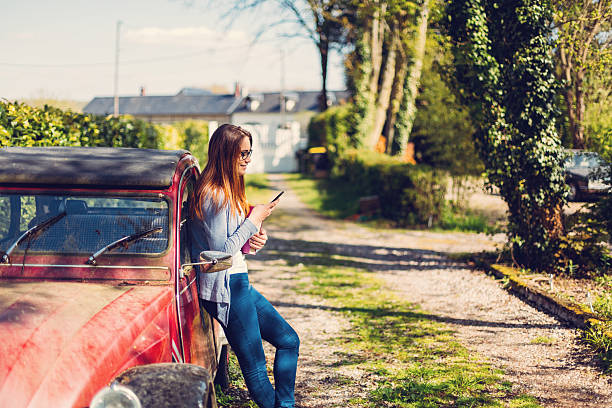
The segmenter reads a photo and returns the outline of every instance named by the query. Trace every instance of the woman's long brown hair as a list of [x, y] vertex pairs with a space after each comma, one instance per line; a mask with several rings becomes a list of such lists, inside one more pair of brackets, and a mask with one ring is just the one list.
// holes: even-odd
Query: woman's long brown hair
[[246, 214], [248, 206], [245, 190], [244, 177], [238, 175], [238, 171], [240, 152], [240, 144], [244, 138], [248, 137], [252, 147], [252, 137], [249, 132], [237, 126], [229, 124], [223, 124], [214, 132], [209, 141], [208, 160], [206, 165], [196, 184], [194, 195], [190, 208], [191, 215], [203, 220], [203, 213], [202, 209], [205, 197], [210, 194], [217, 212], [229, 202], [232, 214]]

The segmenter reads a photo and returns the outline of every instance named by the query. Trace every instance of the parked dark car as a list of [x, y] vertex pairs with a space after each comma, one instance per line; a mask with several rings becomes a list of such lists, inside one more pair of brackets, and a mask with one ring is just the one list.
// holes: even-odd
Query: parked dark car
[[571, 150], [569, 156], [564, 165], [566, 181], [570, 188], [569, 201], [580, 201], [600, 196], [609, 192], [611, 187], [610, 176], [607, 172], [610, 165], [598, 153], [579, 150]]
[[199, 171], [196, 159], [188, 151], [165, 151], [138, 149], [53, 147], [43, 148], [0, 148], [0, 339], [0, 407], [160, 407], [173, 406], [216, 407], [213, 378], [227, 373], [227, 345], [223, 343], [219, 324], [199, 308], [194, 263], [207, 262], [202, 271], [209, 272], [230, 267], [231, 256], [218, 252], [205, 250], [198, 259], [190, 259], [187, 209]]

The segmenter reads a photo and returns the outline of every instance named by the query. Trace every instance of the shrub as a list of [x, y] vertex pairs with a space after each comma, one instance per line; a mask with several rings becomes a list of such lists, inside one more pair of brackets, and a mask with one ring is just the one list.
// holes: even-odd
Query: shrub
[[[612, 242], [612, 191], [608, 191], [606, 195], [594, 202], [588, 204], [585, 210], [566, 217], [565, 224], [567, 234], [561, 240], [557, 256], [559, 260], [558, 271], [580, 277], [591, 277], [608, 273], [612, 268], [612, 254], [606, 242]], [[608, 180], [612, 180], [612, 163], [603, 169], [599, 175]]]
[[308, 126], [308, 132], [309, 138], [308, 147], [323, 146], [327, 147], [328, 156], [333, 166], [337, 158], [343, 155], [346, 149], [357, 147], [358, 141], [348, 135], [349, 125], [348, 121], [350, 109], [350, 105], [345, 105], [332, 107], [323, 112], [313, 116]]
[[156, 125], [125, 115], [117, 117], [75, 113], [69, 110], [65, 111], [48, 105], [38, 108], [19, 103], [0, 102], [0, 147], [11, 146], [98, 146], [166, 149], [186, 149], [191, 151], [203, 165], [207, 160], [208, 122], [191, 120], [167, 125]]
[[188, 150], [197, 158], [201, 168], [206, 164], [207, 160], [208, 142], [209, 138], [207, 121], [189, 120], [185, 121], [177, 122], [170, 124], [159, 124], [155, 125], [156, 129], [160, 136], [161, 145], [163, 149], [172, 150], [184, 149]]
[[557, 265], [558, 272], [567, 274], [573, 277], [583, 278], [603, 275], [609, 272], [612, 267], [612, 257], [605, 243], [610, 236], [597, 211], [580, 211], [567, 217], [566, 222], [567, 233], [560, 240], [559, 249], [556, 255], [558, 260]]
[[396, 221], [400, 226], [415, 225], [433, 225], [439, 221], [445, 205], [445, 195], [447, 179], [446, 174], [426, 166], [406, 164], [399, 159], [376, 153], [352, 150], [347, 152], [344, 156], [338, 158], [332, 175], [344, 182], [360, 186], [364, 196], [378, 195], [381, 205], [381, 216]]
[[147, 148], [160, 148], [159, 134], [153, 125], [138, 119], [127, 116], [115, 117], [108, 117], [64, 111], [60, 109], [46, 105], [42, 108], [36, 108], [23, 104], [17, 103], [0, 102], [0, 146], [105, 146]]
[[61, 146], [80, 145], [81, 133], [74, 130], [74, 128], [65, 122], [63, 116], [58, 114], [56, 108], [42, 109], [38, 109], [16, 103], [10, 103], [0, 102], [0, 147], [16, 145], [19, 146]]
[[451, 63], [448, 52], [436, 42], [432, 41], [426, 52], [425, 65], [421, 77], [419, 91], [416, 101], [417, 109], [413, 126], [410, 136], [410, 142], [414, 143], [415, 158], [417, 162], [444, 169], [455, 175], [481, 175], [484, 170], [484, 166], [477, 153], [472, 136], [475, 130], [471, 117], [467, 108], [462, 105], [445, 82], [441, 73], [447, 74]]
[[[593, 204], [591, 208], [595, 218], [607, 231], [609, 240], [612, 241], [612, 191], [608, 190], [608, 194]], [[608, 166], [603, 170], [603, 177], [607, 179], [612, 185], [612, 159], [608, 155], [608, 160], [611, 160]]]
[[172, 126], [176, 128], [181, 137], [180, 138], [181, 142], [180, 147], [189, 150], [198, 160], [202, 168], [207, 163], [207, 158], [209, 135], [208, 121], [194, 120], [187, 120], [189, 121], [176, 122]]

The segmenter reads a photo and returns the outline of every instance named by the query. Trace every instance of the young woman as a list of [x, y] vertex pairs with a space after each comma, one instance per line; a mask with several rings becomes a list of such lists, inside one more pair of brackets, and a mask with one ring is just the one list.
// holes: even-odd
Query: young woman
[[[252, 141], [251, 134], [238, 126], [224, 124], [214, 132], [209, 142], [208, 161], [196, 185], [191, 211], [192, 254], [198, 256], [202, 250], [215, 250], [233, 254], [233, 266], [229, 269], [218, 273], [199, 273], [199, 293], [201, 306], [222, 325], [229, 343], [236, 355], [251, 397], [260, 408], [294, 408], [294, 388], [299, 346], [299, 339], [296, 333], [267, 300], [249, 284], [248, 269], [241, 249], [248, 240], [251, 248], [257, 250], [263, 247], [268, 237], [262, 226], [263, 221], [271, 214], [276, 204], [255, 205], [247, 217], [248, 207], [245, 192], [244, 175], [250, 161]], [[262, 339], [272, 344], [276, 349], [274, 364], [274, 387], [268, 379]]]

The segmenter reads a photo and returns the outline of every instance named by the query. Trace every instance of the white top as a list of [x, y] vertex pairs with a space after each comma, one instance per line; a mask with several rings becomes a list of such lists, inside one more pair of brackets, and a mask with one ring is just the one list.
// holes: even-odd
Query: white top
[[232, 265], [227, 271], [230, 275], [240, 273], [248, 273], [247, 265], [244, 254], [239, 249], [233, 256], [232, 261]]

